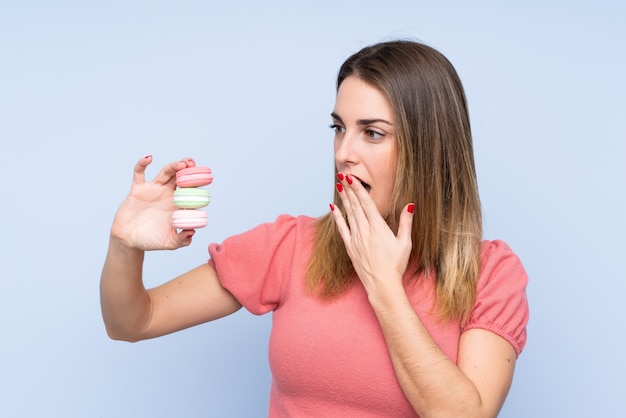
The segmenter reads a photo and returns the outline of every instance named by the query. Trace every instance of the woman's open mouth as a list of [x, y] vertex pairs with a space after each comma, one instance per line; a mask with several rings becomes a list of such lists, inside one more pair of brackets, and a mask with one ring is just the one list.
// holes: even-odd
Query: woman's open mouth
[[370, 185], [366, 183], [358, 177], [354, 175], [350, 175], [353, 177], [357, 179], [362, 185], [368, 193], [370, 192], [371, 188], [371, 186]]

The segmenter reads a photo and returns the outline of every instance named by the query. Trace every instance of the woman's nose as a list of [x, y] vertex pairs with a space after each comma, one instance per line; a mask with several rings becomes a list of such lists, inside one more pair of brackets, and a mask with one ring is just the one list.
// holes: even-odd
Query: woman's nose
[[356, 139], [354, 136], [344, 133], [343, 135], [335, 138], [335, 159], [338, 166], [339, 167], [347, 165], [353, 165], [358, 162], [358, 154], [356, 145]]

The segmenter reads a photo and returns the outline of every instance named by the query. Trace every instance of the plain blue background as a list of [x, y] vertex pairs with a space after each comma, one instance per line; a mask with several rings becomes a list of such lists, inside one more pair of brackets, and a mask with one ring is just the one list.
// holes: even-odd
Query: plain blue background
[[208, 244], [286, 213], [318, 216], [326, 212], [333, 193], [332, 132], [327, 128], [334, 100], [334, 77], [343, 59], [369, 43], [401, 37], [419, 39], [441, 50], [457, 67], [469, 98], [485, 223], [485, 238], [506, 240], [521, 257], [531, 277], [528, 292], [531, 308], [528, 345], [519, 359], [514, 382], [501, 417], [625, 417], [625, 268], [625, 189], [626, 6], [620, 1], [527, 1], [523, 2], [473, 1], [350, 1], [298, 2], [209, 1], [0, 2], [0, 158], [3, 176], [0, 249], [0, 415], [7, 417], [264, 417], [267, 407], [270, 378], [266, 357], [271, 316], [255, 317], [243, 310], [228, 318], [154, 340], [131, 344], [108, 340], [100, 316], [98, 285], [113, 213], [128, 191], [134, 162], [148, 153], [155, 157], [147, 175], [151, 178], [163, 164], [188, 156], [214, 169], [209, 227], [198, 231], [190, 248], [146, 255], [146, 284], [151, 287], [206, 261]]

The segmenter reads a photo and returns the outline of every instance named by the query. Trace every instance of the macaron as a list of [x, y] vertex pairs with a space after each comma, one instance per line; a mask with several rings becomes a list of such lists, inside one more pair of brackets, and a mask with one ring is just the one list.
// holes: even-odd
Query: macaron
[[172, 225], [176, 228], [186, 230], [201, 228], [207, 226], [208, 222], [207, 216], [207, 212], [200, 210], [190, 210], [180, 209], [182, 210], [177, 210], [172, 213]]
[[193, 187], [198, 187], [205, 186], [211, 184], [213, 180], [212, 171], [209, 167], [197, 166], [182, 169], [176, 172], [176, 182], [177, 186], [182, 188]]
[[179, 188], [174, 191], [173, 202], [176, 207], [183, 209], [191, 209], [200, 208], [208, 205], [210, 201], [210, 194], [208, 190], [195, 187], [190, 187], [188, 188]]

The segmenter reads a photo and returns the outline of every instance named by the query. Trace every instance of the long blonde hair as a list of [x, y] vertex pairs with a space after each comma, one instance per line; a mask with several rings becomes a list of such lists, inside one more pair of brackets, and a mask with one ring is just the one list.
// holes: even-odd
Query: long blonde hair
[[[480, 242], [482, 238], [482, 220], [475, 168], [469, 118], [465, 94], [460, 80], [452, 64], [437, 50], [418, 42], [400, 40], [381, 43], [366, 47], [347, 59], [341, 67], [337, 77], [337, 90], [347, 76], [357, 77], [384, 93], [388, 99], [394, 111], [398, 145], [398, 163], [391, 200], [392, 209], [386, 220], [392, 230], [397, 233], [399, 213], [409, 201], [416, 203], [412, 232], [413, 246], [408, 266], [416, 277], [434, 274], [436, 282], [435, 307], [442, 320], [467, 319], [475, 301], [477, 280], [480, 270]], [[307, 289], [325, 299], [334, 298], [348, 289], [357, 278], [332, 216], [328, 214], [317, 221], [313, 255], [307, 270]], [[341, 208], [341, 202], [335, 190], [334, 202]]]

